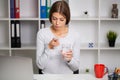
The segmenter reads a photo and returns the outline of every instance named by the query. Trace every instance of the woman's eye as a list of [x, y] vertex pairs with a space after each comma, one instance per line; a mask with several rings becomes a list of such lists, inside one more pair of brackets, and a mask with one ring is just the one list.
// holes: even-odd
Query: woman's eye
[[58, 19], [53, 17], [53, 18], [51, 19], [56, 20]]
[[60, 21], [64, 21], [64, 19], [60, 19]]

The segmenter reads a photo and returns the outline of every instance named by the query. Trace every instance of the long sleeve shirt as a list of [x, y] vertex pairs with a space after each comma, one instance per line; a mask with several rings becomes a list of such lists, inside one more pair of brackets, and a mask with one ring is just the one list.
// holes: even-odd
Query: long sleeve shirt
[[[69, 29], [67, 35], [68, 36], [62, 37], [58, 39], [60, 44], [58, 45], [60, 46], [58, 46], [53, 49], [49, 49], [48, 45], [50, 41], [54, 38], [55, 38], [55, 36], [52, 32], [49, 26], [49, 28], [48, 28], [40, 29], [37, 34], [37, 41], [36, 45], [37, 43], [36, 59], [37, 66], [41, 69], [43, 70], [41, 71], [45, 74], [73, 74], [73, 71], [75, 71], [79, 69], [80, 59], [80, 45], [79, 36], [75, 31], [70, 28]], [[73, 55], [73, 56], [70, 62], [67, 62], [63, 57], [61, 53], [63, 43], [64, 44], [70, 44], [71, 46], [72, 51]]]

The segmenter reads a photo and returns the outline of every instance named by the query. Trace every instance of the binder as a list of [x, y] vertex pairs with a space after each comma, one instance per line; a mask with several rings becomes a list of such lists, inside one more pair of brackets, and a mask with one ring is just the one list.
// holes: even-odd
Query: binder
[[10, 14], [11, 18], [15, 18], [15, 11], [14, 13], [15, 9], [14, 3], [15, 5], [14, 0], [10, 0]]
[[43, 18], [47, 18], [47, 11], [46, 0], [40, 0], [40, 17]]
[[20, 18], [20, 0], [14, 0], [15, 2], [15, 18]]
[[15, 21], [11, 21], [11, 46], [12, 48], [16, 47], [16, 43], [15, 36]]
[[15, 29], [16, 33], [15, 37], [16, 41], [16, 47], [19, 48], [21, 47], [21, 42], [20, 29], [20, 21], [16, 21], [15, 23], [16, 31]]
[[45, 28], [45, 22], [46, 21], [42, 20], [41, 21], [40, 29]]
[[49, 13], [51, 6], [51, 0], [47, 0], [47, 4], [46, 2], [47, 6], [47, 18], [49, 18]]

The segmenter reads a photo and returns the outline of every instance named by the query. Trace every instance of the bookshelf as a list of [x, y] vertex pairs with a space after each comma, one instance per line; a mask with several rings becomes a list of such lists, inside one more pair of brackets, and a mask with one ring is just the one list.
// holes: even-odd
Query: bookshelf
[[[119, 67], [120, 65], [120, 63], [118, 62], [120, 59], [119, 57], [120, 55], [120, 12], [118, 18], [111, 18], [111, 11], [113, 2], [118, 4], [118, 8], [120, 11], [120, 0], [68, 0], [69, 5], [71, 10], [71, 21], [69, 25], [72, 28], [79, 32], [80, 34], [81, 40], [80, 38], [81, 45], [80, 54], [81, 54], [80, 58], [81, 60], [80, 69], [80, 73], [84, 73], [87, 68], [89, 68], [91, 73], [93, 73], [93, 67], [95, 63], [104, 63], [110, 70], [110, 71], [114, 70], [115, 67]], [[19, 56], [31, 57], [33, 60], [34, 69], [34, 73], [38, 73], [38, 68], [37, 68], [35, 60], [36, 56], [36, 36], [37, 32], [39, 29], [41, 20], [44, 20], [46, 24], [46, 27], [49, 27], [50, 24], [48, 19], [46, 18], [40, 18], [40, 0], [20, 0], [20, 18], [10, 18], [10, 0], [0, 0], [0, 37], [1, 35], [0, 42], [0, 55]], [[21, 23], [21, 48], [11, 48], [11, 29], [10, 24], [11, 26], [11, 20], [19, 20]], [[113, 30], [117, 32], [118, 33], [118, 37], [116, 41], [116, 46], [114, 47], [108, 47], [107, 39], [106, 38], [106, 34], [108, 30]], [[87, 47], [89, 43], [93, 43], [93, 47], [91, 48]], [[86, 10], [88, 13], [88, 15], [87, 16], [83, 14]], [[56, 0], [51, 0], [54, 1]], [[88, 3], [89, 1], [89, 5]]]

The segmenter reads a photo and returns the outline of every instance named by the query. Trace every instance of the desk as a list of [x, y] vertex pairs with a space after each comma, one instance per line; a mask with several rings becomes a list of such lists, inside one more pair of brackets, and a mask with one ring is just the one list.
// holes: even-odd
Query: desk
[[102, 77], [104, 78], [98, 79], [100, 78], [95, 78], [95, 76], [91, 74], [34, 74], [33, 78], [34, 76], [34, 80], [108, 80], [107, 76]]

